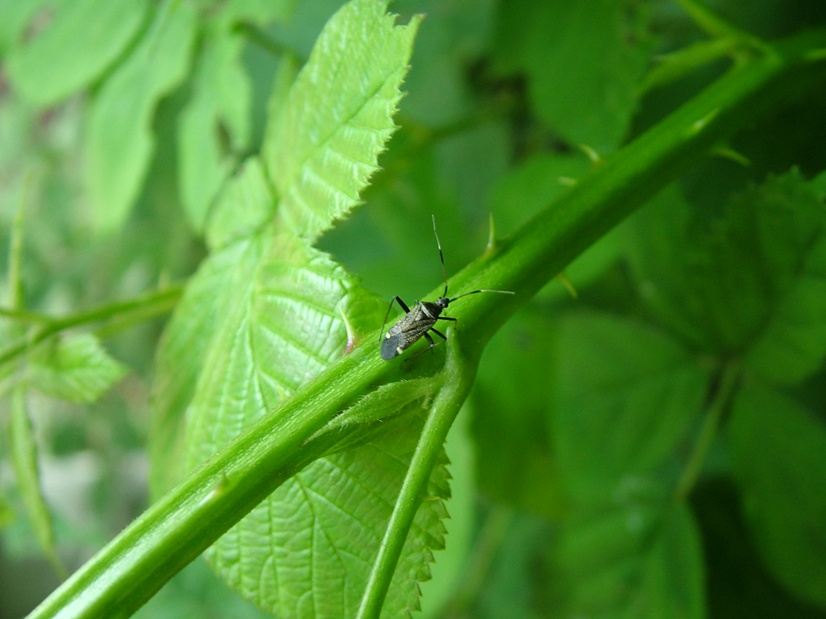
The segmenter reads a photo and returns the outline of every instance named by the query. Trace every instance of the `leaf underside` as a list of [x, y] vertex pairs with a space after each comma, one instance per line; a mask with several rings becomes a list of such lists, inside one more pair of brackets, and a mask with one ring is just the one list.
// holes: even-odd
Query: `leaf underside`
[[[186, 470], [197, 466], [263, 415], [277, 415], [282, 402], [345, 353], [347, 347], [380, 324], [386, 306], [327, 256], [308, 244], [356, 206], [390, 134], [417, 23], [396, 27], [383, 2], [356, 0], [344, 6], [327, 24], [311, 57], [273, 113], [262, 160], [249, 159], [224, 192], [206, 226], [213, 251], [192, 279], [167, 331], [158, 362], [153, 439], [153, 491], [162, 493]], [[420, 403], [404, 401], [411, 414], [396, 416], [359, 445], [318, 459], [289, 479], [218, 541], [205, 555], [228, 585], [269, 612], [288, 617], [338, 617], [354, 615], [425, 416]], [[385, 614], [405, 616], [419, 604], [417, 582], [427, 578], [431, 549], [443, 546], [442, 501], [428, 501], [418, 514], [385, 604]], [[436, 467], [431, 479], [433, 497], [448, 496], [446, 467]]]

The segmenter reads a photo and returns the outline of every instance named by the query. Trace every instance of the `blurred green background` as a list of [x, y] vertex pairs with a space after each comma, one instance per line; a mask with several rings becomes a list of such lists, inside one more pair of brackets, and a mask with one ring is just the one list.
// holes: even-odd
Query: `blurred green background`
[[[555, 280], [499, 333], [488, 349], [460, 428], [466, 455], [453, 474], [472, 500], [448, 510], [471, 510], [469, 530], [453, 531], [424, 591], [424, 617], [660, 616], [652, 592], [689, 595], [688, 617], [825, 617], [826, 539], [826, 485], [826, 379], [817, 309], [805, 314], [809, 348], [802, 357], [755, 351], [782, 306], [791, 324], [799, 307], [823, 307], [823, 247], [826, 85], [825, 81], [778, 107], [729, 145], [738, 157], [709, 157], [586, 252], [565, 273], [577, 296]], [[589, 150], [607, 156], [678, 107], [748, 53], [738, 32], [769, 41], [826, 25], [826, 5], [809, 1], [707, 2], [730, 30], [709, 35], [679, 2], [660, 0], [398, 0], [389, 7], [402, 21], [424, 12], [395, 135], [361, 207], [319, 243], [381, 297], [421, 298], [440, 285], [442, 274], [429, 220], [435, 214], [449, 275], [484, 251], [491, 214], [499, 236], [508, 236], [590, 169]], [[167, 281], [185, 281], [205, 254], [199, 219], [239, 161], [260, 148], [271, 87], [285, 51], [306, 59], [323, 24], [342, 3], [329, 0], [195, 3], [198, 29], [180, 54], [181, 67], [152, 67], [149, 75], [168, 75], [161, 85], [143, 76], [146, 98], [110, 127], [115, 137], [140, 116], [153, 139], [148, 152], [112, 152], [137, 159], [121, 169], [91, 152], [92, 110], [164, 5], [146, 1], [110, 19], [122, 29], [98, 40], [88, 32], [100, 3], [86, 0], [45, 55], [31, 44], [69, 0], [0, 3], [0, 273], [5, 286], [12, 225], [21, 203], [25, 213], [22, 278], [27, 309], [55, 316], [141, 294]], [[165, 319], [137, 317], [102, 331], [106, 348], [130, 372], [100, 400], [84, 406], [38, 396], [29, 403], [39, 447], [39, 465], [61, 559], [72, 570], [135, 517], [146, 504], [148, 405], [153, 360]], [[24, 615], [58, 583], [26, 517], [3, 442], [0, 451], [0, 618]], [[139, 617], [256, 617], [262, 614], [227, 590], [201, 562], [194, 562], [140, 612]], [[718, 395], [720, 426], [673, 518], [661, 515], [679, 485]], [[74, 84], [59, 85], [60, 45], [98, 59]], [[235, 73], [225, 77], [204, 58], [232, 39]], [[135, 189], [120, 193], [93, 176], [104, 169], [120, 170]], [[685, 568], [681, 583], [658, 583], [658, 563]], [[732, 360], [747, 359], [729, 392], [719, 387]], [[204, 138], [215, 157], [192, 158]], [[755, 464], [765, 456], [772, 483]], [[773, 245], [772, 231], [786, 243]]]

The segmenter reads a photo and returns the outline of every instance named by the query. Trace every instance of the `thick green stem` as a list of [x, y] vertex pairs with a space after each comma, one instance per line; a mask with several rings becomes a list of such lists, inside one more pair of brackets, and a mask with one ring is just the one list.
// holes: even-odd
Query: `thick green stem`
[[[787, 93], [797, 92], [824, 77], [826, 32], [797, 38], [731, 72], [608, 160], [520, 230], [501, 250], [493, 250], [452, 279], [456, 289], [492, 288], [516, 291], [517, 295], [473, 295], [457, 308], [455, 316], [461, 320], [462, 332], [458, 334], [468, 358], [476, 360], [484, 344], [503, 322], [575, 257], [665, 185]], [[198, 555], [284, 481], [299, 463], [296, 454], [307, 448], [304, 443], [340, 411], [372, 387], [399, 377], [399, 362], [382, 362], [375, 347], [375, 337], [370, 339], [296, 393], [276, 415], [267, 415], [154, 505], [79, 570], [32, 613], [31, 617], [117, 617], [134, 611], [179, 570]], [[433, 362], [421, 358], [422, 366]]]

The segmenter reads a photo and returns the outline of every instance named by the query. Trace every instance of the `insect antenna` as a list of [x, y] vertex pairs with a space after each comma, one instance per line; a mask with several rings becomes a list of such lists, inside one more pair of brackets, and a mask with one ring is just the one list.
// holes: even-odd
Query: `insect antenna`
[[[448, 287], [448, 282], [443, 254], [443, 252], [437, 232], [435, 220], [435, 215], [432, 214], [432, 218], [434, 234], [436, 238], [445, 284], [444, 291], [442, 297], [447, 297]], [[462, 294], [449, 300], [450, 303], [460, 298], [473, 294], [485, 292], [507, 294], [516, 294], [512, 291], [482, 289], [477, 290]]]
[[481, 289], [461, 294], [449, 300], [451, 303], [463, 297], [474, 294], [481, 293], [493, 293], [508, 294], [513, 295], [516, 293], [512, 291], [499, 290], [485, 289]]
[[436, 227], [435, 219], [435, 215], [432, 214], [432, 219], [433, 225], [434, 235], [436, 239], [440, 257], [441, 267], [442, 267], [445, 285], [444, 291], [442, 296], [445, 297], [447, 296], [448, 286], [448, 281], [446, 273], [446, 269], [443, 254], [443, 252], [437, 232]]

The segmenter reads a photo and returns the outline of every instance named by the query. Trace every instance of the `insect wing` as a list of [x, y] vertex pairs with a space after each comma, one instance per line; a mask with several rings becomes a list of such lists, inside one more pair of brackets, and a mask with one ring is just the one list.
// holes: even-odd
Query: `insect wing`
[[393, 333], [391, 329], [382, 343], [381, 350], [381, 358], [386, 361], [392, 359], [405, 349], [401, 345], [402, 339], [399, 333]]
[[415, 343], [435, 324], [440, 308], [434, 304], [425, 302], [418, 304], [407, 314], [391, 327], [382, 343], [381, 355], [384, 360], [388, 360], [400, 354]]

